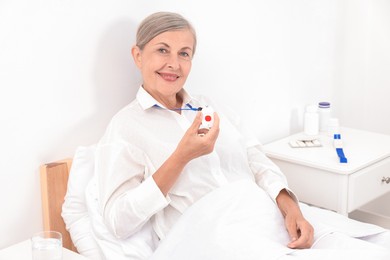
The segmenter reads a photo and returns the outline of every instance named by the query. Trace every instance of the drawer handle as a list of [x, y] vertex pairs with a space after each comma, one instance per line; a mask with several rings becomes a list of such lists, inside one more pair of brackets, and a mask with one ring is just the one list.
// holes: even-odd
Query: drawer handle
[[382, 183], [386, 182], [384, 183], [389, 184], [390, 182], [390, 177], [383, 177], [382, 179]]

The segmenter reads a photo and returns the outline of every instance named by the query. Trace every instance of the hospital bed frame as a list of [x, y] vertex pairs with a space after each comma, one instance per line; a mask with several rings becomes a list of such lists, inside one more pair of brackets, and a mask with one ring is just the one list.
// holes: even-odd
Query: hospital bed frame
[[40, 165], [41, 198], [42, 199], [43, 221], [44, 230], [58, 231], [62, 234], [63, 242], [63, 247], [64, 247], [75, 252], [78, 252], [72, 241], [69, 233], [66, 229], [66, 226], [61, 215], [62, 209], [62, 205], [64, 202], [64, 198], [66, 194], [70, 168], [72, 163], [72, 159], [66, 159], [64, 160], [58, 161], [51, 163]]

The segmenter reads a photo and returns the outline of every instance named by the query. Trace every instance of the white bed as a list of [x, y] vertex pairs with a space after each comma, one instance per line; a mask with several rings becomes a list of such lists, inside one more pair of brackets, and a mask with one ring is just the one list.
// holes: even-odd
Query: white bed
[[[206, 195], [188, 209], [163, 241], [159, 242], [154, 234], [152, 227], [149, 223], [137, 234], [125, 240], [116, 239], [105, 227], [97, 208], [97, 189], [93, 176], [94, 146], [89, 147], [81, 147], [76, 151], [70, 173], [67, 192], [63, 206], [62, 216], [75, 246], [80, 253], [92, 259], [147, 259], [156, 260], [167, 259], [171, 260], [212, 259], [232, 260], [277, 259], [282, 258], [288, 254], [294, 255], [294, 251], [286, 246], [289, 240], [281, 214], [276, 207], [258, 207], [264, 203], [270, 203], [269, 199], [265, 199], [266, 194], [252, 182], [244, 181], [228, 184]], [[357, 248], [349, 251], [331, 250], [316, 247], [317, 242], [325, 235], [334, 232], [338, 232], [354, 237], [367, 237], [389, 231], [378, 226], [352, 220], [334, 212], [317, 208], [301, 203], [301, 208], [306, 218], [311, 222], [315, 229], [315, 249], [305, 250], [301, 259], [390, 259], [390, 255], [378, 249], [376, 257], [363, 248]], [[323, 251], [323, 258], [313, 258], [313, 254], [319, 255], [318, 250]], [[264, 211], [265, 208], [274, 210]]]

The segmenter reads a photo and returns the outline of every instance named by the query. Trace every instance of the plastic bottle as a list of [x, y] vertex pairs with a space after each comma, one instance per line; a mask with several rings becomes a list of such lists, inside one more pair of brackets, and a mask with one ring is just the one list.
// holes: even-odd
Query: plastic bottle
[[339, 122], [338, 118], [331, 118], [329, 119], [328, 130], [328, 136], [332, 137], [333, 138], [335, 134], [340, 134], [339, 123]]
[[306, 110], [304, 116], [304, 133], [307, 135], [317, 135], [319, 132], [319, 115], [317, 111], [318, 109], [316, 105], [308, 105], [307, 107], [306, 105]]
[[329, 124], [329, 120], [331, 116], [331, 112], [330, 103], [328, 102], [321, 102], [318, 104], [319, 122], [319, 131], [322, 132], [326, 133], [328, 130]]

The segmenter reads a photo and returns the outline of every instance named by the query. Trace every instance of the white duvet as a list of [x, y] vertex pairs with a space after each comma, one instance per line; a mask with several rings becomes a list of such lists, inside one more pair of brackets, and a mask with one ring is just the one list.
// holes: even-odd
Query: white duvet
[[[208, 194], [189, 208], [160, 245], [150, 259], [155, 260], [200, 260], [216, 259], [231, 260], [254, 260], [265, 259], [270, 260], [279, 258], [294, 251], [286, 246], [290, 240], [284, 224], [284, 220], [279, 210], [265, 192], [254, 183], [250, 181], [240, 181], [235, 183], [231, 183]], [[338, 231], [352, 236], [359, 237], [380, 233], [385, 230], [377, 226], [354, 221], [335, 213], [301, 204], [302, 210], [305, 216], [313, 225], [315, 229], [315, 242], [331, 232]], [[356, 250], [355, 254], [330, 250], [332, 257], [339, 255], [341, 259], [364, 259], [364, 257], [373, 256], [372, 253]], [[316, 259], [309, 252], [305, 255], [310, 259]], [[379, 257], [369, 259], [383, 259]]]
[[249, 181], [241, 181], [228, 184], [209, 193], [187, 210], [182, 217], [159, 246], [151, 259], [184, 259], [188, 260], [195, 259], [238, 259], [242, 260], [251, 259], [275, 259], [279, 256], [284, 255], [292, 250], [286, 247], [289, 238], [284, 226], [284, 221], [280, 212], [268, 195], [253, 182]]

